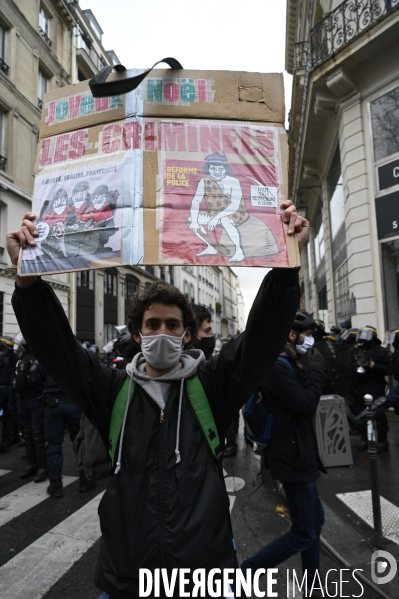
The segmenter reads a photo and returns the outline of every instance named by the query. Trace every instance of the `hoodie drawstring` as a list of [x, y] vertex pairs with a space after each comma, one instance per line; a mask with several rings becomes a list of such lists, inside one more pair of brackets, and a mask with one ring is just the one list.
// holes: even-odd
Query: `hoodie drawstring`
[[181, 412], [182, 402], [184, 383], [184, 378], [181, 379], [180, 392], [179, 398], [178, 415], [177, 425], [176, 444], [175, 452], [176, 458], [176, 464], [180, 463], [181, 459], [179, 448], [180, 423], [181, 419]]
[[124, 415], [121, 432], [119, 445], [118, 456], [115, 470], [114, 474], [118, 474], [121, 468], [122, 446], [127, 415], [128, 409], [130, 402], [131, 391], [133, 379], [133, 370], [131, 373], [128, 391], [125, 408]]

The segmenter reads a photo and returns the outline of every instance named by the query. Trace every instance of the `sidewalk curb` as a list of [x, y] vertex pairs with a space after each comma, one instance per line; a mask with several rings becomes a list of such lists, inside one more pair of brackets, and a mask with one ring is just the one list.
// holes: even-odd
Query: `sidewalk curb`
[[[356, 569], [356, 564], [352, 564], [342, 556], [343, 555], [332, 546], [322, 534], [320, 537], [320, 542], [323, 548], [329, 553], [331, 557], [343, 566], [344, 568], [352, 571]], [[356, 575], [362, 583], [382, 599], [397, 599], [383, 592], [383, 590], [365, 575], [357, 571]], [[279, 495], [286, 505], [286, 498], [282, 484], [279, 481], [272, 478], [273, 484], [275, 485]], [[339, 517], [335, 515], [329, 507], [323, 502], [322, 502], [325, 513], [330, 513], [334, 516], [334, 520], [342, 521]], [[363, 556], [367, 559], [367, 564], [370, 560], [369, 551], [367, 551], [367, 556]], [[353, 529], [353, 536], [359, 536]], [[348, 528], [344, 530], [348, 535]]]

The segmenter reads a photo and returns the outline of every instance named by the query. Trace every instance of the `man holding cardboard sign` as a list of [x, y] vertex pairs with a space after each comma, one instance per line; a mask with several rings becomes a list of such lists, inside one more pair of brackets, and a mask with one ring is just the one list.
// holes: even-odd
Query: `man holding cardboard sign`
[[[63, 309], [49, 285], [37, 277], [17, 277], [13, 305], [23, 335], [40, 362], [68, 395], [79, 405], [109, 446], [115, 473], [99, 507], [100, 522], [105, 543], [101, 587], [114, 599], [140, 596], [140, 571], [163, 568], [169, 573], [175, 569], [204, 570], [238, 568], [229, 515], [229, 504], [220, 467], [220, 458], [224, 436], [232, 417], [259, 385], [283, 348], [298, 305], [298, 269], [273, 269], [265, 278], [251, 310], [245, 332], [227, 343], [219, 356], [206, 362], [203, 353], [197, 350], [182, 352], [183, 344], [188, 343], [195, 330], [195, 322], [187, 300], [176, 288], [162, 282], [155, 284], [138, 298], [131, 313], [130, 331], [143, 348], [124, 372], [105, 367], [77, 341], [72, 332]], [[36, 228], [33, 213], [27, 213], [20, 229], [7, 234], [7, 246], [12, 264], [16, 263], [20, 247], [35, 244]], [[286, 200], [281, 205], [284, 222], [288, 223], [288, 236], [296, 232], [300, 246], [305, 243], [309, 226], [306, 220], [298, 216], [292, 203]], [[265, 348], [265, 337], [270, 340]]]

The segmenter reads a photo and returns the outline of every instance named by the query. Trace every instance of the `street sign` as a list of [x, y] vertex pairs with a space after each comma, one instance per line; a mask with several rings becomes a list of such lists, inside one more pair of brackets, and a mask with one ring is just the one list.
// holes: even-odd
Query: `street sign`
[[379, 189], [383, 190], [396, 185], [399, 185], [399, 159], [397, 159], [377, 168], [378, 172]]
[[399, 235], [399, 191], [375, 199], [376, 208], [378, 238], [380, 240]]

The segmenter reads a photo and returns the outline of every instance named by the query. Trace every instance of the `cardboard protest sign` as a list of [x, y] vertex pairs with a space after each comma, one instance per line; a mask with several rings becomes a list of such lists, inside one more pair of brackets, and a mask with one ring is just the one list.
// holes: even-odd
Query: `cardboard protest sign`
[[[196, 72], [197, 77], [170, 78], [170, 71], [166, 71], [170, 79], [156, 77], [124, 96], [93, 98], [82, 83], [46, 95], [37, 160], [33, 206], [40, 234], [37, 247], [24, 249], [18, 262], [21, 275], [61, 272], [130, 264], [214, 264], [221, 265], [298, 266], [297, 242], [287, 236], [278, 207], [287, 192], [287, 147], [285, 131], [281, 123], [266, 121], [280, 113], [266, 102], [259, 101], [254, 112], [266, 120], [243, 120], [235, 117], [248, 113], [247, 105], [263, 99], [262, 87], [238, 86], [239, 80], [248, 83], [248, 74], [235, 74], [234, 85], [218, 74], [217, 82], [206, 73]], [[203, 118], [210, 108], [224, 119]], [[160, 111], [167, 115], [161, 118], [150, 114]], [[257, 83], [268, 77], [254, 74]], [[171, 109], [180, 116], [167, 117]], [[239, 100], [247, 94], [249, 101]]]

